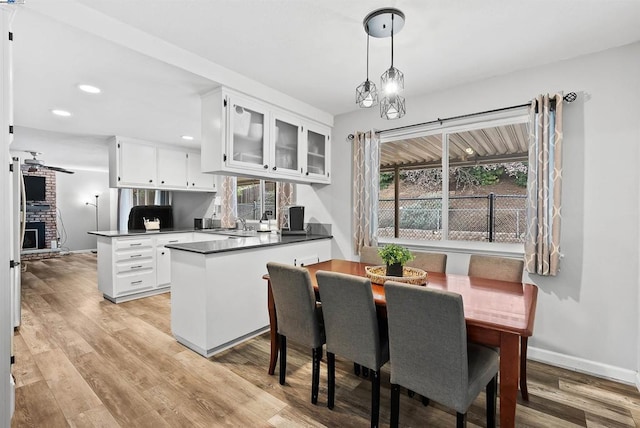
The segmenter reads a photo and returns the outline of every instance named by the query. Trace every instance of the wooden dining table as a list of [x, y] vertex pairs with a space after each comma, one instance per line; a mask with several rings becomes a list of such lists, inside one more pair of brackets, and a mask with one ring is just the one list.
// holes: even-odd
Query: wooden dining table
[[[462, 295], [468, 340], [498, 348], [500, 352], [499, 385], [500, 427], [514, 427], [520, 362], [520, 336], [531, 337], [533, 330], [537, 299], [537, 288], [534, 284], [508, 282], [451, 274], [429, 272], [426, 286], [430, 288], [450, 291]], [[366, 277], [365, 267], [370, 264], [334, 259], [327, 261], [305, 266], [309, 270], [314, 288], [318, 290], [315, 272], [322, 270]], [[268, 282], [268, 307], [270, 324], [271, 352], [268, 373], [274, 375], [279, 349], [279, 344], [277, 332], [277, 317], [270, 282]], [[386, 300], [383, 285], [372, 284], [373, 295], [379, 316], [386, 317]], [[263, 279], [269, 280], [269, 276], [264, 274]]]

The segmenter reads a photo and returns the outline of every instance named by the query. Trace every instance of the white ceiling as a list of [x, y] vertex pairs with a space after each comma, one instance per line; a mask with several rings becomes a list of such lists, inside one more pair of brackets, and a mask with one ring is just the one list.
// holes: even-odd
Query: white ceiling
[[[461, 0], [453, 1], [417, 0], [242, 0], [29, 0], [19, 7], [13, 22], [15, 140], [12, 149], [41, 151], [47, 163], [68, 168], [107, 168], [105, 144], [107, 135], [121, 135], [168, 143], [185, 144], [179, 136], [187, 134], [197, 138], [191, 145], [199, 146], [200, 122], [199, 96], [222, 83], [278, 103], [300, 102], [300, 112], [317, 112], [327, 118], [354, 110], [354, 88], [365, 79], [366, 36], [361, 24], [364, 16], [376, 8], [393, 6], [406, 14], [405, 28], [395, 37], [395, 65], [405, 73], [405, 96], [411, 97], [489, 77], [627, 44], [640, 40], [640, 1], [513, 0]], [[375, 81], [390, 63], [390, 39], [371, 39], [370, 77]], [[78, 83], [90, 83], [104, 90], [100, 95], [87, 95], [76, 89]], [[53, 117], [49, 110], [60, 107], [74, 113], [70, 118]]]

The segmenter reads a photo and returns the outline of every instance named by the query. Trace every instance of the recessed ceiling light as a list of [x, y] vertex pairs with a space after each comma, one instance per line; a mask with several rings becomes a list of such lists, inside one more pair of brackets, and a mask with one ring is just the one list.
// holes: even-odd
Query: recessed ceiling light
[[470, 155], [474, 153], [474, 150], [471, 148], [469, 147], [465, 149], [465, 152]]
[[79, 87], [78, 88], [84, 92], [92, 94], [96, 94], [101, 93], [101, 89], [97, 87], [91, 85], [85, 84], [81, 84], [77, 86]]
[[65, 110], [58, 109], [55, 109], [51, 110], [51, 112], [52, 114], [63, 117], [67, 117], [71, 116], [71, 113]]
[[182, 139], [190, 141], [194, 139], [194, 137], [188, 135], [184, 135], [180, 137], [182, 138]]

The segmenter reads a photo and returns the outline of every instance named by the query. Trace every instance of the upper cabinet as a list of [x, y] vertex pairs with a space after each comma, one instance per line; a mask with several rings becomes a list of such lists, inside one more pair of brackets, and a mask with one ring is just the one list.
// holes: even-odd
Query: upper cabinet
[[125, 137], [115, 137], [110, 145], [109, 159], [110, 187], [155, 189], [168, 190], [186, 190], [211, 192], [216, 191], [215, 175], [202, 173], [200, 162], [200, 154], [182, 149]]
[[306, 183], [330, 183], [329, 142], [330, 128], [289, 112], [267, 103], [259, 101], [225, 88], [220, 88], [202, 97], [202, 165], [204, 171], [230, 175], [243, 175], [273, 180]]

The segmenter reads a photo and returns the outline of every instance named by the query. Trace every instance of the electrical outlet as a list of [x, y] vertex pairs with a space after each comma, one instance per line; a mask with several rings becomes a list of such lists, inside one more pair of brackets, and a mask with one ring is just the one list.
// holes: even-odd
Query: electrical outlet
[[52, 240], [51, 243], [51, 247], [52, 249], [56, 249], [58, 247], [58, 243], [57, 240]]

